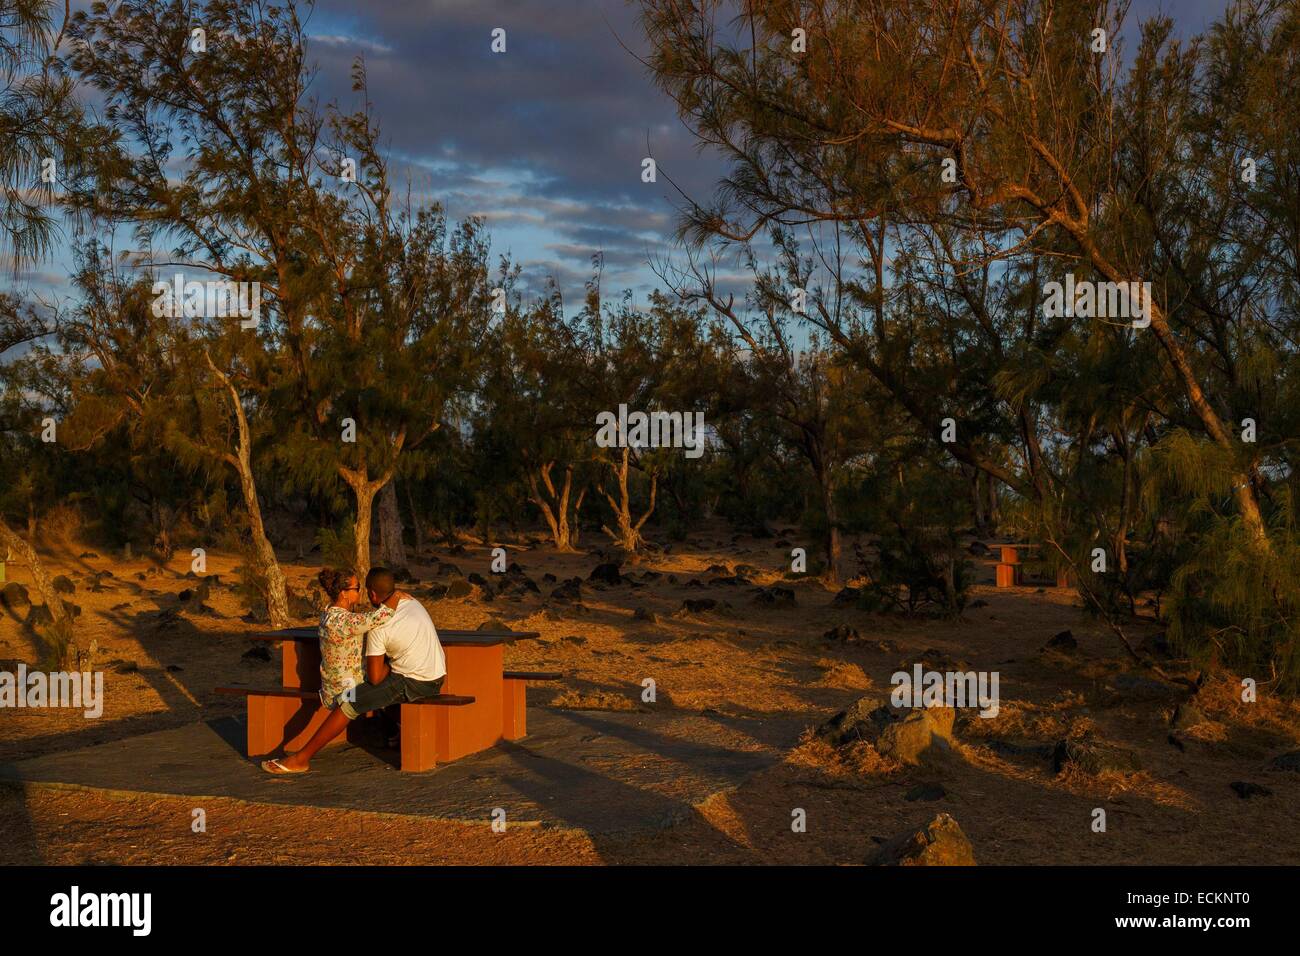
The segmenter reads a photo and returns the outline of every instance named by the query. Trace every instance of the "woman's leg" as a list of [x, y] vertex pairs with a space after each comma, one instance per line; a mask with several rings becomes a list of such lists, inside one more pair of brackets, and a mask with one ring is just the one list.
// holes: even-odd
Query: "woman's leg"
[[304, 770], [308, 768], [311, 758], [322, 748], [346, 729], [350, 719], [341, 708], [336, 707], [330, 713], [305, 746], [294, 754], [279, 761], [283, 766], [292, 770]]

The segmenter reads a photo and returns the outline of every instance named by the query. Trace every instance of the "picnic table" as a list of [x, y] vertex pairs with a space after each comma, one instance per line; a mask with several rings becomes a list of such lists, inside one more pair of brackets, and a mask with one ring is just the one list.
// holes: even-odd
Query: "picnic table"
[[[994, 546], [999, 548], [999, 563], [996, 569], [996, 587], [1006, 588], [1023, 585], [1023, 567], [1020, 553], [1037, 550], [1040, 545], [1029, 543], [1007, 543]], [[1057, 571], [1056, 586], [1062, 589], [1071, 585], [1070, 572], [1066, 567]]]
[[[437, 630], [446, 655], [447, 673], [439, 696], [418, 702], [401, 704], [401, 770], [420, 771], [488, 748], [503, 740], [518, 740], [526, 735], [526, 684], [531, 681], [560, 679], [560, 673], [505, 671], [504, 646], [509, 642], [540, 637], [539, 631]], [[282, 687], [264, 690], [241, 687], [218, 688], [216, 692], [247, 697], [248, 704], [248, 754], [249, 758], [298, 749], [305, 744], [329, 713], [319, 701], [321, 655], [317, 627], [296, 627], [247, 635], [250, 639], [280, 644]]]

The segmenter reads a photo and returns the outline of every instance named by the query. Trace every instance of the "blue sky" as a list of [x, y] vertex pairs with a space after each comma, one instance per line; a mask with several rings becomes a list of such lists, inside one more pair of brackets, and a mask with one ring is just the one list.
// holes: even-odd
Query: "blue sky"
[[[321, 100], [355, 103], [348, 76], [354, 57], [365, 57], [372, 101], [389, 146], [394, 182], [408, 175], [416, 188], [443, 202], [453, 218], [480, 214], [490, 223], [494, 252], [507, 253], [524, 266], [526, 287], [537, 289], [548, 274], [556, 277], [568, 303], [580, 301], [593, 254], [604, 253], [606, 292], [632, 288], [640, 301], [657, 284], [646, 258], [670, 252], [678, 198], [668, 178], [690, 195], [706, 198], [724, 169], [716, 157], [702, 153], [636, 57], [645, 47], [636, 22], [637, 5], [617, 0], [387, 0], [362, 5], [347, 0], [319, 0], [308, 24], [309, 53], [318, 70], [313, 91]], [[1197, 32], [1222, 11], [1227, 0], [1134, 0], [1129, 25], [1159, 10], [1172, 14], [1184, 36]], [[67, 275], [66, 255], [26, 276], [33, 289], [57, 288]], [[656, 184], [641, 183], [641, 160], [654, 155], [661, 173]], [[497, 55], [490, 50], [492, 29], [506, 29], [507, 52]]]

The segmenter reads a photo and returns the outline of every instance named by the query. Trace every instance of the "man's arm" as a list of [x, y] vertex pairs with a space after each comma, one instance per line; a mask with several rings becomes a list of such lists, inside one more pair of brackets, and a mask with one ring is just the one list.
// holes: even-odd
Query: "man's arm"
[[365, 660], [367, 683], [374, 685], [381, 683], [388, 675], [390, 669], [383, 654], [374, 656], [367, 656]]

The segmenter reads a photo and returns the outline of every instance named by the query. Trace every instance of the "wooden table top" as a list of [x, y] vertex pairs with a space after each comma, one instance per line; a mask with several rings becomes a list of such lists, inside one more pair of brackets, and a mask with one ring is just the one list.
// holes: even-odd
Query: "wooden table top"
[[[492, 646], [522, 639], [530, 639], [540, 637], [540, 632], [532, 631], [505, 631], [495, 630], [473, 631], [436, 629], [441, 644], [448, 646]], [[315, 642], [320, 639], [317, 627], [295, 627], [275, 631], [261, 632], [245, 635], [253, 640]]]

